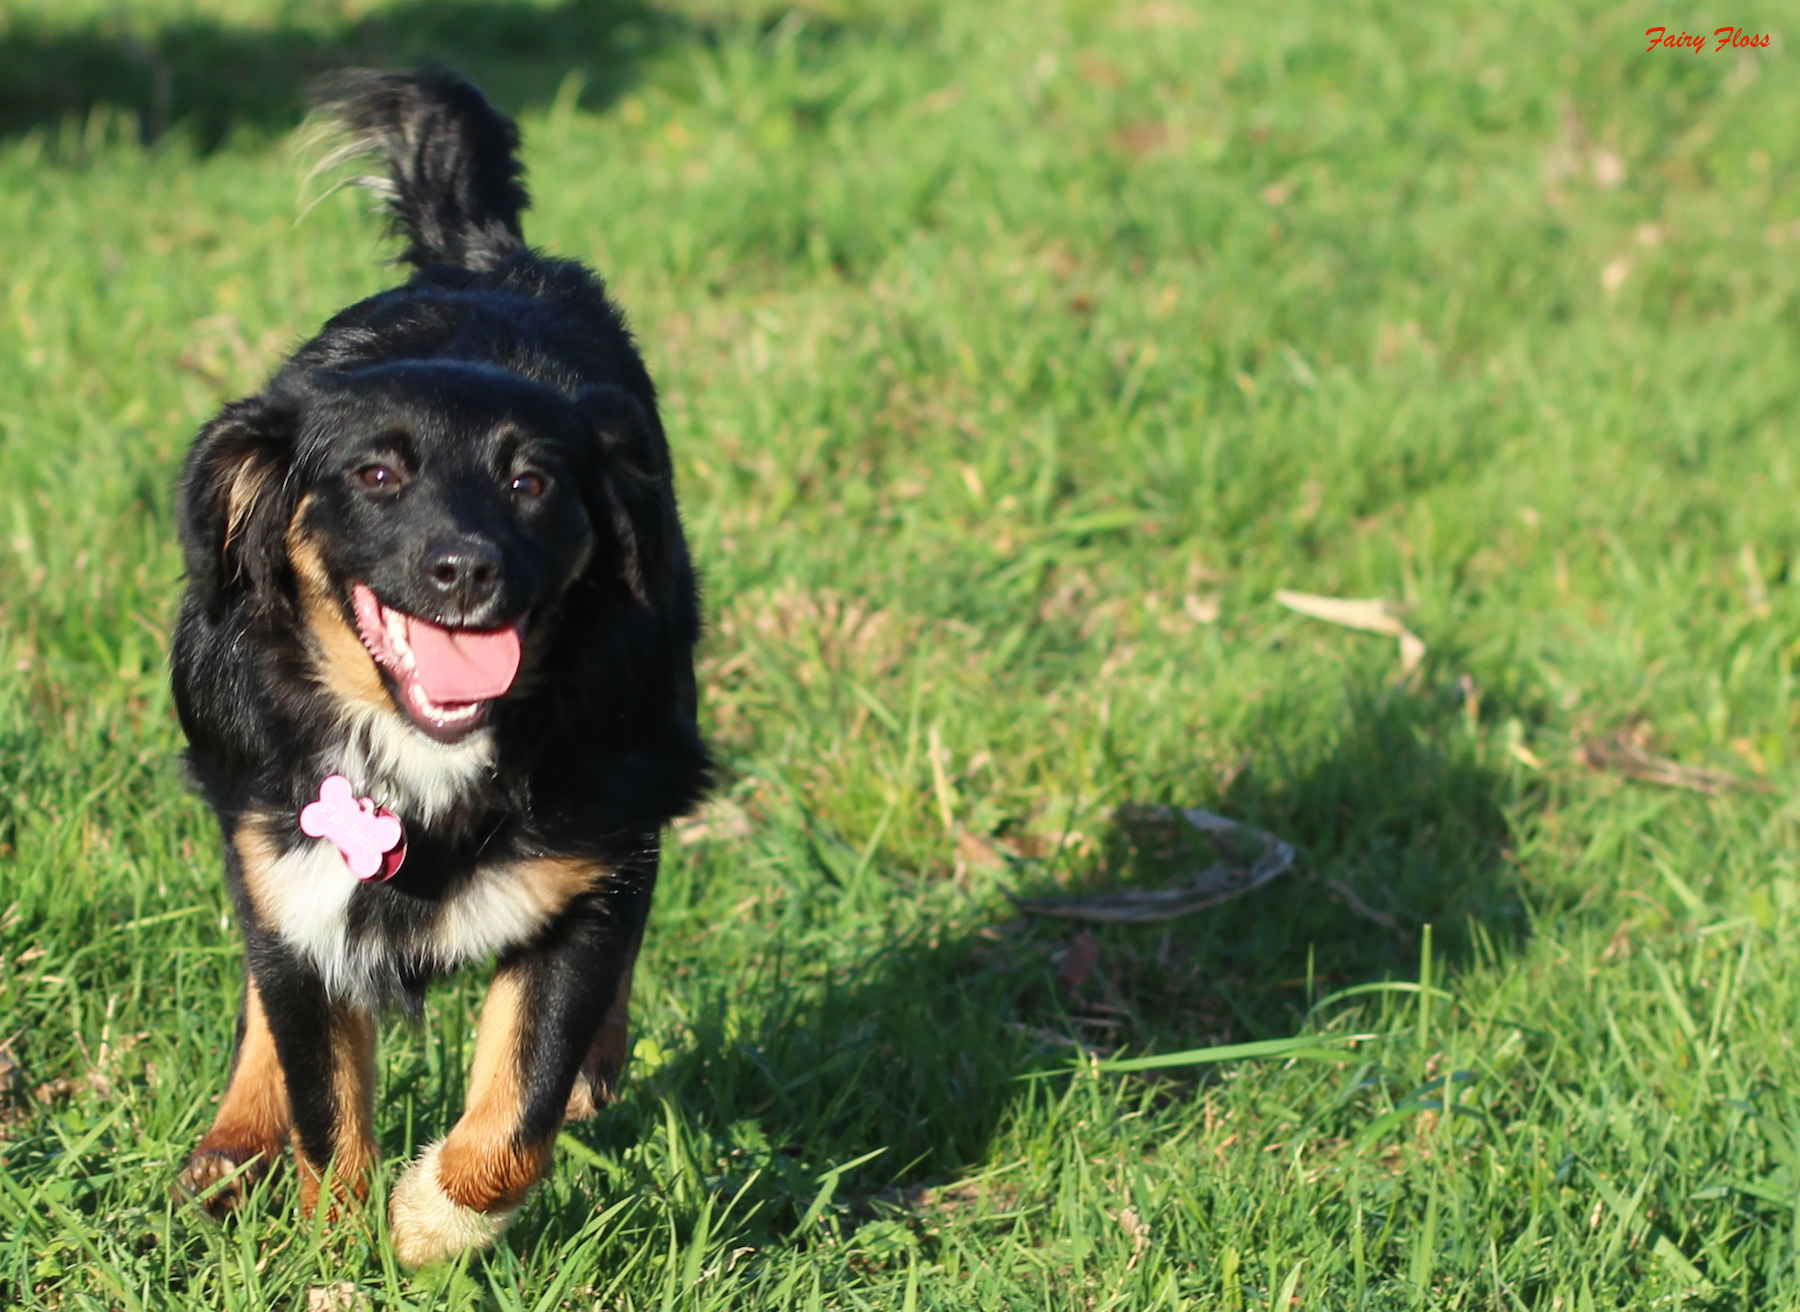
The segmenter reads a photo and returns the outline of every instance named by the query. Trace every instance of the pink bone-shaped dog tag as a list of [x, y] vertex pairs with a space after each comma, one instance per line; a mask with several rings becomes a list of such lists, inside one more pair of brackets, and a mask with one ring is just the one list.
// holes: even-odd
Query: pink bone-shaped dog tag
[[298, 817], [301, 830], [309, 836], [327, 838], [340, 850], [351, 872], [364, 881], [390, 878], [400, 867], [405, 855], [403, 822], [386, 808], [377, 808], [371, 798], [356, 798], [347, 778], [334, 774], [322, 781], [318, 800], [305, 806]]

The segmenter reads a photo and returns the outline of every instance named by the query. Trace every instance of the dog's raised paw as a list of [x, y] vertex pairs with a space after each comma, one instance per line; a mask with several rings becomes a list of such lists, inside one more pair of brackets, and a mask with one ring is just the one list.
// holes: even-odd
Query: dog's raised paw
[[511, 1221], [518, 1208], [482, 1212], [455, 1202], [444, 1189], [438, 1177], [438, 1161], [443, 1144], [441, 1140], [430, 1145], [406, 1171], [390, 1194], [390, 1233], [395, 1252], [404, 1264], [415, 1268], [489, 1246]]

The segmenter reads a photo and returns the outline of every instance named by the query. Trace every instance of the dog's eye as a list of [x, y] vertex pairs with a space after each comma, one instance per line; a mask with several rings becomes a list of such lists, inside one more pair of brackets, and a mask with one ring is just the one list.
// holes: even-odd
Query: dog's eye
[[368, 489], [380, 491], [393, 491], [399, 488], [401, 481], [399, 474], [390, 467], [379, 464], [370, 464], [360, 469], [357, 474], [358, 481]]
[[527, 471], [514, 476], [509, 485], [511, 491], [528, 498], [537, 498], [547, 490], [547, 479], [541, 474], [531, 471]]

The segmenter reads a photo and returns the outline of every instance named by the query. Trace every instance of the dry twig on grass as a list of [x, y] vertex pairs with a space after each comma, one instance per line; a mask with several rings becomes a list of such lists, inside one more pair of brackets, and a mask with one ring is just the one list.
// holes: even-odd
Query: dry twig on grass
[[1320, 876], [1322, 882], [1336, 894], [1341, 902], [1354, 914], [1387, 929], [1403, 932], [1397, 919], [1390, 913], [1378, 910], [1368, 905], [1348, 883], [1338, 879]]
[[[1223, 903], [1265, 884], [1293, 867], [1297, 855], [1292, 845], [1270, 833], [1198, 808], [1142, 808], [1141, 815], [1159, 818], [1180, 818], [1213, 840], [1225, 857], [1178, 887], [1156, 890], [1134, 889], [1096, 895], [1012, 898], [1022, 912], [1095, 923], [1152, 923], [1174, 919]], [[1246, 838], [1261, 849], [1248, 861], [1237, 849]]]
[[1630, 725], [1606, 736], [1589, 740], [1581, 748], [1581, 759], [1592, 770], [1615, 774], [1665, 787], [1684, 789], [1714, 797], [1733, 787], [1767, 792], [1773, 790], [1768, 783], [1713, 769], [1683, 765], [1669, 758], [1654, 755], [1645, 750], [1646, 731], [1642, 725]]

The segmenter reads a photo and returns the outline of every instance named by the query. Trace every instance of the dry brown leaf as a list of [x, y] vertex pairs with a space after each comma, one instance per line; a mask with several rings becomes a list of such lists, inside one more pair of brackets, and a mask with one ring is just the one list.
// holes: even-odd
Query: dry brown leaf
[[1629, 727], [1606, 737], [1589, 740], [1581, 748], [1582, 760], [1590, 768], [1665, 787], [1678, 788], [1715, 796], [1733, 787], [1772, 792], [1770, 784], [1717, 770], [1683, 765], [1669, 758], [1653, 755], [1644, 749], [1642, 727]]
[[1005, 854], [996, 843], [966, 830], [957, 832], [957, 850], [960, 857], [972, 868], [985, 867], [1003, 867], [1007, 864]]
[[[916, 1185], [909, 1188], [885, 1191], [874, 1196], [922, 1210], [946, 1211], [971, 1208], [985, 1202], [1002, 1210], [1010, 1210], [1017, 1205], [1018, 1193], [1011, 1185], [983, 1177], [941, 1186]], [[1014, 1024], [1013, 1029], [1024, 1029]]]
[[1278, 589], [1274, 598], [1287, 608], [1316, 619], [1361, 631], [1396, 637], [1399, 642], [1402, 677], [1409, 676], [1418, 667], [1427, 651], [1425, 643], [1409, 630], [1394, 614], [1394, 604], [1381, 599], [1351, 599], [1330, 597]]
[[695, 815], [677, 820], [672, 827], [677, 842], [684, 846], [705, 842], [739, 839], [749, 836], [751, 829], [749, 817], [741, 807], [725, 800], [715, 800], [708, 803]]
[[38, 1085], [32, 1092], [33, 1099], [44, 1106], [75, 1094], [79, 1086], [69, 1077], [58, 1077]]
[[1187, 615], [1197, 624], [1208, 625], [1217, 621], [1220, 613], [1220, 598], [1218, 594], [1211, 594], [1203, 597], [1189, 592], [1183, 599], [1183, 608]]
[[348, 1281], [329, 1286], [309, 1287], [307, 1294], [308, 1312], [357, 1312], [369, 1306], [367, 1299]]
[[1074, 937], [1066, 949], [1060, 954], [1061, 958], [1054, 974], [1057, 981], [1071, 991], [1079, 990], [1091, 976], [1099, 961], [1099, 948], [1097, 940], [1090, 930], [1082, 929]]
[[1167, 145], [1171, 134], [1166, 123], [1156, 121], [1129, 126], [1120, 129], [1111, 134], [1109, 141], [1117, 151], [1132, 158], [1140, 157]]
[[[1103, 894], [1012, 899], [1022, 912], [1095, 923], [1153, 923], [1173, 919], [1223, 903], [1259, 887], [1291, 869], [1297, 857], [1292, 845], [1269, 833], [1198, 808], [1139, 807], [1138, 814], [1156, 817], [1178, 817], [1213, 840], [1228, 855], [1178, 887], [1155, 890], [1132, 889]], [[1235, 850], [1247, 839], [1260, 846], [1260, 852], [1249, 862]]]
[[1151, 1231], [1149, 1225], [1140, 1218], [1134, 1207], [1127, 1206], [1119, 1212], [1117, 1219], [1133, 1243], [1133, 1252], [1127, 1266], [1127, 1271], [1133, 1269], [1150, 1245], [1151, 1239]]

